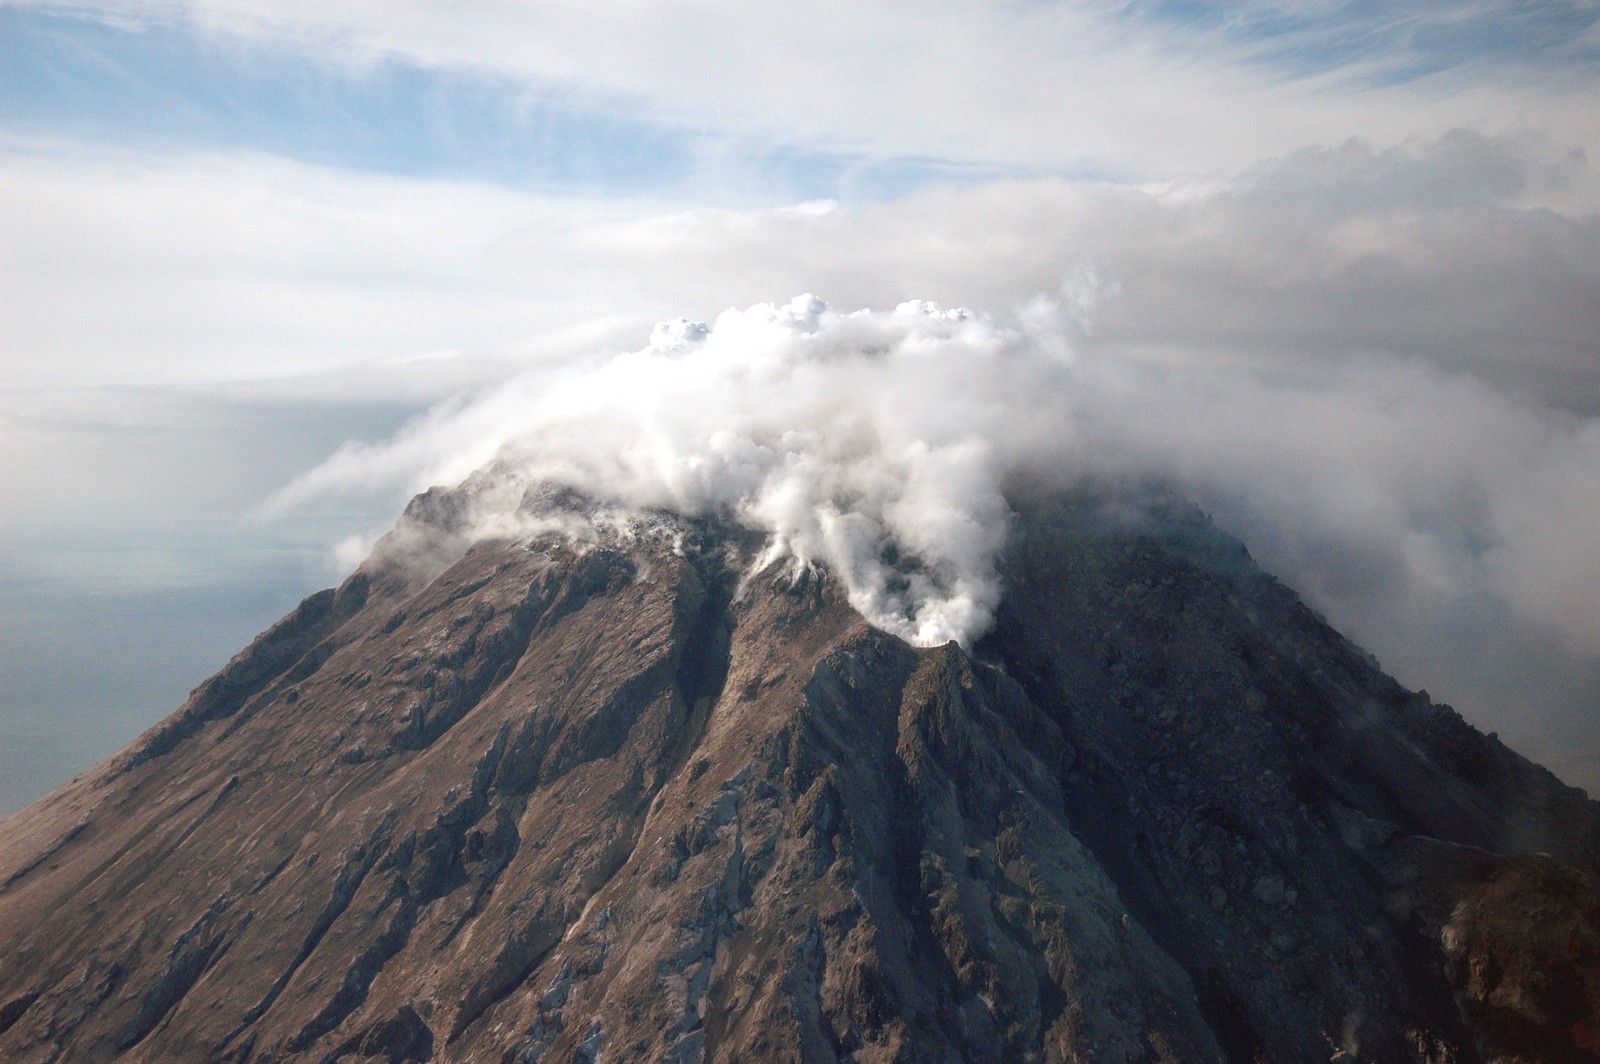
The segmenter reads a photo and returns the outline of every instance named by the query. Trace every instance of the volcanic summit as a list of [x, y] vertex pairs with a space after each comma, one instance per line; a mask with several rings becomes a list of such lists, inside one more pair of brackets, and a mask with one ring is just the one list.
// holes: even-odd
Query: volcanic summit
[[458, 492], [423, 494], [367, 562], [338, 588], [313, 595], [194, 691], [186, 705], [113, 758], [0, 825], [0, 1055], [15, 1061], [1234, 1061], [1600, 1061], [1600, 806], [1418, 692], [1404, 690], [1187, 502], [1161, 489], [1088, 486], [1015, 498], [993, 627], [971, 645], [916, 646], [864, 620], [828, 567], [767, 563], [762, 536], [724, 517], [604, 511], [583, 495], [539, 485], [520, 504], [545, 532], [466, 542]]

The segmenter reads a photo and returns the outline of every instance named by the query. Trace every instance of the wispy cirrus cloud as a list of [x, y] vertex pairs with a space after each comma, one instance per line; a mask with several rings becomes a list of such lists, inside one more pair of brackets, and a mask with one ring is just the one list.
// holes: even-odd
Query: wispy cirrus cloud
[[[246, 0], [148, 0], [130, 5], [41, 1], [0, 7], [26, 62], [11, 79], [13, 109], [70, 122], [73, 107], [103, 123], [121, 110], [148, 133], [247, 140], [246, 147], [296, 152], [312, 160], [460, 174], [465, 166], [499, 180], [608, 183], [615, 188], [726, 180], [730, 156], [759, 159], [750, 183], [773, 181], [787, 193], [829, 194], [821, 185], [887, 166], [868, 191], [948, 176], [950, 165], [986, 172], [1061, 172], [1140, 179], [1238, 166], [1300, 146], [1361, 136], [1380, 146], [1461, 126], [1500, 131], [1527, 123], [1551, 130], [1566, 143], [1593, 143], [1600, 124], [1591, 105], [1600, 73], [1593, 6], [1577, 3], [1428, 5], [1397, 15], [1386, 5], [1307, 3], [1227, 5], [1093, 3], [995, 4], [948, 0], [920, 6], [912, 19], [895, 4], [742, 5], [635, 0], [596, 20], [589, 5], [394, 2], [321, 5]], [[52, 90], [29, 89], [41, 58], [58, 79]], [[119, 96], [166, 101], [159, 121], [147, 109], [118, 104]], [[177, 77], [150, 73], [172, 58]]]
[[1295, 77], [1341, 72], [1375, 87], [1459, 74], [1482, 78], [1487, 70], [1520, 81], [1561, 80], [1600, 67], [1600, 8], [1588, 0], [1542, 0], [1512, 5], [1494, 0], [1396, 5], [1356, 0], [1248, 0], [1224, 5], [1171, 0], [1133, 0], [1118, 7], [1120, 17], [1136, 24], [1169, 26], [1187, 33], [1195, 50], [1215, 50], [1221, 42], [1251, 63]]

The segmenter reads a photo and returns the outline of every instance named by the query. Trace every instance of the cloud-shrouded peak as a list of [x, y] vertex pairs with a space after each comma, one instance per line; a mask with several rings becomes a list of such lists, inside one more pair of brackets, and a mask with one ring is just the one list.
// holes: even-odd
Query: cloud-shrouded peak
[[[1024, 328], [926, 302], [907, 302], [888, 312], [842, 312], [807, 294], [782, 305], [765, 304], [724, 312], [711, 325], [679, 319], [657, 325], [647, 346], [573, 371], [531, 374], [474, 404], [436, 414], [380, 448], [348, 448], [280, 494], [279, 506], [379, 474], [451, 481], [489, 457], [522, 481], [558, 480], [608, 502], [695, 514], [724, 513], [769, 537], [762, 565], [826, 566], [843, 581], [853, 606], [876, 624], [921, 645], [971, 639], [987, 628], [999, 595], [996, 562], [1008, 529], [1004, 479], [1031, 457], [1054, 450], [1056, 424], [1034, 400], [1062, 395], [1060, 358]], [[505, 532], [504, 509], [521, 493], [499, 490], [475, 520], [486, 533]]]
[[1593, 420], [1552, 413], [1464, 375], [1446, 373], [1421, 362], [1374, 354], [1322, 372], [1274, 373], [1253, 363], [1176, 366], [1072, 348], [1082, 338], [1083, 280], [1073, 275], [1058, 293], [1036, 297], [1007, 317], [908, 301], [889, 311], [840, 310], [811, 295], [724, 312], [713, 323], [668, 320], [638, 350], [528, 371], [475, 398], [445, 403], [381, 444], [351, 444], [283, 489], [272, 504], [283, 509], [329, 494], [455, 484], [492, 462], [512, 487], [485, 495], [476, 524], [485, 535], [511, 533], [520, 484], [553, 480], [622, 507], [725, 514], [768, 537], [766, 564], [826, 565], [846, 584], [853, 604], [875, 624], [920, 644], [971, 639], [985, 631], [1001, 593], [996, 566], [1008, 534], [1008, 492], [1021, 482], [1067, 482], [1081, 475], [1161, 479], [1189, 493], [1247, 539], [1258, 556], [1363, 638], [1405, 630], [1411, 650], [1377, 647], [1386, 657], [1415, 658], [1466, 612], [1501, 615], [1589, 659], [1600, 655], [1600, 577], [1591, 562], [1600, 468]]

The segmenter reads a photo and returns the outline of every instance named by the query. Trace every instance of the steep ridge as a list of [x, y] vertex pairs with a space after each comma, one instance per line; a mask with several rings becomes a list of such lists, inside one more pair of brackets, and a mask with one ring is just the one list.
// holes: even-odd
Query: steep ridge
[[[12, 1061], [1127, 1060], [1600, 1060], [1600, 807], [1422, 695], [1404, 691], [1186, 504], [1162, 494], [1088, 490], [1020, 502], [997, 626], [977, 647], [916, 648], [859, 620], [828, 573], [753, 572], [762, 543], [727, 523], [652, 515], [571, 536], [480, 542], [444, 565], [460, 525], [451, 492], [420, 496], [390, 540], [341, 588], [311, 597], [125, 752], [0, 825], [0, 1052]], [[525, 505], [581, 518], [585, 500], [544, 490]]]

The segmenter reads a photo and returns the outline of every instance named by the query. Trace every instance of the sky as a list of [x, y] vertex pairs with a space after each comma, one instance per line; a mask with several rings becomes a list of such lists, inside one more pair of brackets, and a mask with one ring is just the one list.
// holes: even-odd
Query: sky
[[[508, 446], [530, 472], [558, 467], [635, 502], [737, 507], [793, 555], [846, 567], [863, 610], [907, 635], [972, 637], [986, 621], [1006, 483], [1024, 469], [1159, 478], [1179, 486], [1386, 668], [1591, 792], [1600, 790], [1600, 34], [1600, 3], [1479, 0], [1398, 5], [1338, 0], [742, 4], [707, 2], [152, 0], [0, 0], [0, 685], [0, 816], [16, 810], [132, 739], [302, 596], [341, 578], [416, 490], [460, 479]], [[888, 601], [874, 561], [890, 543], [931, 559], [920, 599]]]

